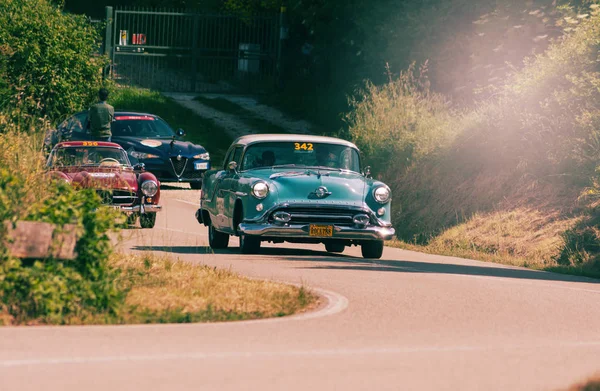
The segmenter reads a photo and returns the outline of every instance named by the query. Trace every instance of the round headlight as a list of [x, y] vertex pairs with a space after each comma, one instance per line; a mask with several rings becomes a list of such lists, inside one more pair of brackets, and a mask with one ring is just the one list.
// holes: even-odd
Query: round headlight
[[380, 203], [386, 203], [389, 201], [391, 193], [389, 189], [385, 186], [379, 186], [373, 191], [373, 195], [376, 201]]
[[142, 183], [141, 188], [141, 189], [145, 196], [152, 197], [158, 192], [158, 185], [156, 182], [149, 180], [151, 181], [146, 181]]
[[268, 190], [268, 185], [264, 182], [256, 182], [252, 187], [252, 195], [257, 198], [261, 199], [265, 198], [268, 194], [269, 188]]

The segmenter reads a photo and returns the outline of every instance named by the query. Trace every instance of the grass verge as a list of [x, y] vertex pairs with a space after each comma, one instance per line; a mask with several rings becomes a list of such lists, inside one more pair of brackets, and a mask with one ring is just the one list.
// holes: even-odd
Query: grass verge
[[242, 122], [250, 127], [260, 133], [289, 133], [286, 129], [261, 118], [251, 111], [246, 109], [239, 105], [224, 98], [209, 98], [200, 96], [193, 99], [199, 102], [218, 111], [232, 115], [233, 115]]
[[567, 389], [567, 391], [600, 391], [600, 375], [597, 376], [589, 380], [579, 384], [573, 386]]
[[158, 115], [168, 122], [175, 130], [182, 127], [186, 132], [186, 140], [203, 146], [211, 155], [211, 160], [214, 166], [220, 164], [223, 160], [227, 150], [233, 140], [228, 136], [223, 128], [215, 124], [213, 120], [199, 116], [191, 110], [181, 106], [171, 98], [166, 97], [155, 91], [132, 87], [120, 87], [113, 90], [110, 100], [116, 110], [127, 110], [147, 112]]
[[534, 209], [520, 208], [515, 210], [476, 214], [463, 223], [447, 229], [423, 245], [399, 240], [390, 241], [388, 245], [409, 250], [433, 254], [458, 257], [502, 264], [511, 266], [524, 267], [536, 270], [596, 278], [600, 278], [600, 272], [591, 264], [586, 263], [565, 265], [558, 262], [565, 247], [566, 241], [565, 233], [582, 222], [579, 216], [563, 216], [558, 212], [542, 211]]
[[235, 321], [286, 316], [316, 308], [319, 303], [318, 297], [306, 288], [267, 281], [249, 279], [227, 270], [219, 269], [202, 265], [195, 265], [166, 257], [159, 257], [149, 254], [137, 255], [120, 253], [111, 255], [108, 265], [118, 272], [117, 287], [126, 295], [124, 301], [116, 313], [88, 313], [84, 316], [72, 316], [57, 318], [43, 318], [15, 321], [6, 310], [0, 306], [0, 324], [11, 325], [68, 324], [72, 325], [113, 324], [189, 323]]
[[178, 323], [228, 321], [287, 316], [314, 307], [318, 302], [317, 297], [305, 288], [267, 281], [262, 281], [245, 278], [230, 271], [201, 265], [194, 265], [165, 257], [157, 257], [149, 254], [143, 255], [119, 254], [112, 257], [111, 265], [122, 271], [120, 283], [128, 292], [125, 304], [125, 310], [121, 315], [120, 321], [126, 323]]

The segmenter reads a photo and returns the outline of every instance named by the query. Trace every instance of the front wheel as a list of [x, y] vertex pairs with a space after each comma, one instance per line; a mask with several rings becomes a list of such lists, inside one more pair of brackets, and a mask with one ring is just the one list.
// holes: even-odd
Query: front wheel
[[374, 240], [366, 242], [361, 245], [361, 250], [363, 258], [370, 258], [377, 259], [381, 258], [383, 251], [384, 246], [384, 242], [380, 240]]
[[155, 226], [156, 218], [156, 213], [146, 213], [140, 215], [140, 222], [141, 228], [152, 228]]
[[216, 249], [224, 249], [228, 247], [229, 241], [229, 235], [225, 233], [216, 230], [211, 223], [209, 226], [209, 244], [211, 248]]
[[260, 250], [261, 240], [258, 238], [246, 235], [242, 235], [239, 237], [240, 245], [240, 249], [243, 254], [257, 254]]

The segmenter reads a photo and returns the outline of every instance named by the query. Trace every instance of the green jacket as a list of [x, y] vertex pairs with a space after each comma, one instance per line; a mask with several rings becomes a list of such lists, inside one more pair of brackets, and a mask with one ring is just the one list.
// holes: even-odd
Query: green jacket
[[114, 108], [110, 105], [105, 102], [100, 102], [91, 106], [89, 110], [90, 129], [93, 137], [109, 137], [112, 135], [111, 130], [111, 124], [114, 119]]

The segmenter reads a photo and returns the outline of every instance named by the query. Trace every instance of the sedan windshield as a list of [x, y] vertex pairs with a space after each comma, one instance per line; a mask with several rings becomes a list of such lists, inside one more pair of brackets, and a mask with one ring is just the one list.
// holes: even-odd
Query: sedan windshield
[[175, 134], [174, 132], [167, 123], [159, 118], [151, 116], [137, 115], [128, 116], [126, 115], [116, 115], [114, 121], [111, 126], [112, 136], [127, 136], [143, 138], [172, 138]]
[[347, 170], [360, 172], [360, 163], [358, 151], [354, 148], [343, 145], [328, 143], [292, 142], [267, 142], [249, 145], [246, 150], [242, 159], [241, 170], [280, 167], [311, 167], [338, 170]]
[[50, 156], [48, 162], [49, 167], [91, 166], [100, 166], [104, 167], [117, 166], [130, 166], [130, 163], [124, 150], [111, 147], [67, 147], [54, 150]]

